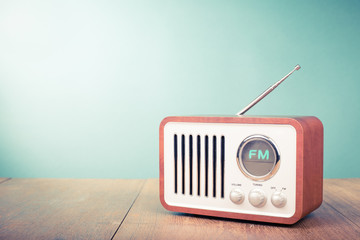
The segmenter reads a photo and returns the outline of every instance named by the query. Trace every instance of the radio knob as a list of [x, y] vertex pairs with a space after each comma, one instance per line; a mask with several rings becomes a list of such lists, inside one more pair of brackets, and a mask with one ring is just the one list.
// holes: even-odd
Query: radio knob
[[249, 202], [255, 207], [259, 208], [264, 206], [267, 200], [266, 196], [264, 191], [260, 189], [254, 189], [250, 191], [249, 196]]
[[243, 191], [241, 189], [237, 188], [233, 189], [230, 193], [230, 199], [233, 203], [237, 204], [241, 204], [244, 200], [245, 196]]
[[277, 191], [272, 194], [271, 201], [274, 206], [278, 208], [281, 208], [285, 206], [287, 202], [287, 199], [285, 194], [280, 191]]

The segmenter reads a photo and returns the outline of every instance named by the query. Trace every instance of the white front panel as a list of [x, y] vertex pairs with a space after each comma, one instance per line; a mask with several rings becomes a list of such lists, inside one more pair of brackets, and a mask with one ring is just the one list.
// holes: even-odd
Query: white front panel
[[[290, 125], [268, 124], [210, 123], [192, 123], [170, 122], [164, 126], [164, 196], [166, 204], [173, 206], [250, 214], [283, 217], [291, 217], [295, 214], [296, 180], [296, 129]], [[280, 168], [272, 178], [261, 182], [249, 179], [240, 171], [236, 157], [239, 146], [244, 139], [252, 135], [263, 135], [272, 139], [277, 146], [280, 157]], [[260, 189], [264, 191], [268, 202], [262, 207], [258, 208], [251, 205], [248, 198], [248, 194], [253, 189]], [[287, 202], [283, 208], [277, 208], [271, 202], [271, 195], [277, 190], [285, 194]], [[233, 188], [240, 188], [245, 194], [245, 200], [239, 205], [233, 203], [228, 196]], [[221, 194], [221, 137], [224, 137], [224, 194], [222, 198]], [[206, 197], [205, 182], [206, 171], [205, 166], [205, 140], [208, 136], [208, 188]], [[177, 137], [177, 193], [175, 193], [175, 172], [174, 137], [175, 133]], [[200, 195], [198, 195], [198, 164], [197, 153], [198, 136], [200, 136]], [[185, 165], [184, 172], [184, 190], [183, 186], [182, 135], [184, 135], [185, 149], [184, 161]], [[190, 134], [192, 138], [192, 172], [190, 165]], [[216, 147], [216, 161], [213, 160], [213, 146]], [[214, 162], [215, 162], [215, 196], [213, 191], [214, 175]], [[190, 185], [190, 174], [192, 174], [192, 188]], [[213, 141], [216, 135], [216, 145]], [[193, 191], [190, 195], [190, 187]]]

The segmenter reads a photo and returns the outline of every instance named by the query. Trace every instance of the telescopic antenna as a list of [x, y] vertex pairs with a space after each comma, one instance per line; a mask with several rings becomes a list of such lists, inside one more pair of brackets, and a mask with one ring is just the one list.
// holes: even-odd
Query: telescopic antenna
[[301, 68], [300, 65], [296, 65], [294, 69], [277, 82], [270, 87], [260, 95], [252, 101], [252, 102], [239, 112], [236, 114], [239, 115], [239, 116], [244, 114], [245, 113], [260, 101], [270, 93], [279, 85], [287, 78], [296, 70], [298, 70]]

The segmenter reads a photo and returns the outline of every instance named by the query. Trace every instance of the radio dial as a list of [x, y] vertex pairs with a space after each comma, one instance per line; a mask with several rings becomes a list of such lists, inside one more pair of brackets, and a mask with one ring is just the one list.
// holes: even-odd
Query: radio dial
[[271, 201], [274, 206], [278, 208], [281, 208], [285, 206], [287, 201], [286, 195], [280, 191], [277, 191], [272, 194]]
[[267, 137], [263, 135], [251, 135], [243, 140], [238, 149], [237, 155], [237, 159], [240, 170], [245, 176], [255, 181], [265, 181], [269, 179], [274, 176], [279, 168], [280, 164], [280, 156], [274, 141]]
[[244, 200], [245, 196], [243, 191], [241, 189], [237, 188], [233, 189], [230, 193], [230, 199], [233, 203], [237, 204], [241, 204]]
[[250, 191], [249, 196], [249, 202], [255, 207], [259, 208], [264, 206], [267, 200], [266, 196], [264, 191], [260, 189], [254, 189]]

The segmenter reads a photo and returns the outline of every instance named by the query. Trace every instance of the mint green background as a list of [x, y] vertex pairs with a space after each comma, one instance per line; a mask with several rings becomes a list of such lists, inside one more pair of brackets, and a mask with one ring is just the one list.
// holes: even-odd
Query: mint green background
[[0, 176], [15, 177], [110, 178], [146, 178], [158, 176], [158, 126], [163, 117], [170, 115], [234, 114], [269, 86], [291, 70], [298, 63], [303, 67], [247, 114], [262, 115], [314, 115], [322, 120], [325, 130], [324, 177], [331, 178], [360, 177], [359, 158], [360, 81], [359, 77], [360, 35], [360, 1], [352, 1], [155, 1], [139, 0], [119, 1], [24, 1], [0, 1]]

